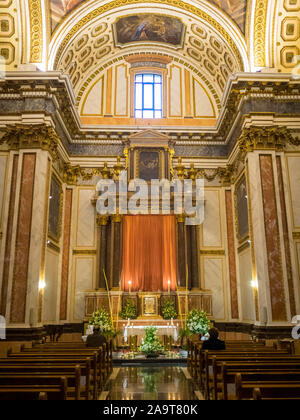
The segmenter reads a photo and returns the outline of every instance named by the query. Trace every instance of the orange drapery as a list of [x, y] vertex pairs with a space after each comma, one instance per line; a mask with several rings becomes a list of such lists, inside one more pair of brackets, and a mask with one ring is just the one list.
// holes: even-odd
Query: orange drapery
[[124, 215], [123, 234], [123, 258], [122, 281], [122, 288], [125, 292], [129, 290], [128, 281], [131, 280], [131, 291], [168, 291], [168, 280], [170, 280], [170, 290], [176, 290], [176, 244], [175, 221], [175, 216], [171, 215], [135, 215], [137, 216]]

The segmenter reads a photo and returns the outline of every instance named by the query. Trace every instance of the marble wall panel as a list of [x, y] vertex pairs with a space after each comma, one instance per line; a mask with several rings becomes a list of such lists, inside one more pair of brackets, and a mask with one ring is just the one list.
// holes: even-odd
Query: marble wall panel
[[231, 300], [231, 314], [232, 318], [238, 318], [239, 316], [238, 304], [237, 283], [236, 263], [235, 252], [234, 227], [233, 213], [232, 194], [231, 190], [227, 190], [225, 193], [226, 206], [227, 226], [228, 253], [229, 267], [229, 276]]
[[78, 203], [77, 220], [77, 224], [76, 247], [91, 247], [95, 246], [95, 207], [92, 205], [91, 200], [95, 193], [95, 188], [78, 188]]
[[35, 174], [36, 153], [24, 153], [23, 157], [21, 181], [21, 186], [19, 202], [19, 210], [17, 226], [15, 254], [15, 262], [13, 274], [12, 295], [10, 319], [10, 323], [25, 323], [25, 318], [26, 300], [29, 257], [31, 230], [34, 182]]
[[287, 318], [285, 300], [285, 293], [283, 281], [282, 256], [281, 255], [279, 230], [274, 178], [272, 156], [270, 155], [260, 155], [260, 166], [262, 190], [264, 215], [267, 256], [270, 292], [272, 312], [272, 321], [285, 321]]
[[10, 187], [9, 204], [7, 220], [7, 226], [5, 242], [4, 261], [2, 278], [1, 297], [1, 304], [0, 313], [5, 316], [6, 313], [7, 298], [8, 288], [9, 276], [11, 268], [11, 260], [12, 242], [13, 228], [14, 212], [16, 196], [16, 190], [19, 156], [14, 154], [13, 161], [12, 173], [10, 181]]
[[57, 309], [59, 300], [58, 297], [58, 272], [59, 258], [59, 254], [53, 252], [47, 249], [46, 253], [45, 270], [45, 281], [46, 285], [44, 291], [43, 314], [43, 322], [46, 323], [57, 322]]
[[254, 298], [253, 289], [251, 285], [252, 277], [252, 265], [251, 252], [250, 248], [238, 255], [239, 263], [239, 279], [241, 299], [241, 303], [242, 321], [246, 322], [255, 320], [255, 315]]
[[225, 258], [207, 257], [203, 257], [201, 263], [203, 266], [204, 288], [207, 290], [211, 290], [212, 294], [213, 318], [216, 320], [224, 320], [226, 317], [226, 301], [224, 285]]
[[202, 227], [202, 236], [201, 247], [208, 248], [219, 248], [223, 246], [222, 240], [221, 219], [220, 196], [220, 190], [213, 190], [205, 189], [205, 216], [204, 221]]
[[292, 205], [292, 210], [293, 228], [300, 228], [300, 187], [299, 189], [300, 183], [300, 156], [290, 156], [287, 158], [288, 166], [290, 186], [290, 189]]
[[74, 310], [74, 314], [73, 316], [74, 320], [83, 320], [85, 313], [85, 301], [84, 297], [87, 290], [93, 289], [94, 266], [95, 262], [95, 257], [76, 257], [74, 261], [74, 265], [75, 273], [74, 271], [75, 281], [75, 289]]
[[70, 247], [71, 222], [72, 206], [72, 196], [73, 190], [68, 188], [67, 188], [65, 192], [65, 197], [63, 233], [63, 243], [62, 265], [61, 282], [60, 305], [60, 320], [64, 320], [67, 319], [67, 305], [68, 293], [69, 271]]

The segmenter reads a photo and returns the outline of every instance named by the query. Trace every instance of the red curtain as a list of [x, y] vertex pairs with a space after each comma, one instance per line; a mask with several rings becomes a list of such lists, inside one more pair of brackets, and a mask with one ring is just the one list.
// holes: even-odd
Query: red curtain
[[170, 290], [176, 290], [176, 245], [175, 222], [175, 216], [165, 215], [140, 215], [132, 216], [128, 215], [124, 216], [123, 233], [123, 258], [122, 281], [122, 288], [125, 292], [129, 290], [128, 281], [131, 281], [131, 291], [168, 291], [168, 279], [170, 282]]

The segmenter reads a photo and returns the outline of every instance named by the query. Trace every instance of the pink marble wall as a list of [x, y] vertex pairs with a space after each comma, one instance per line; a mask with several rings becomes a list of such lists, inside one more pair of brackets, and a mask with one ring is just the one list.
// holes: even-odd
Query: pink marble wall
[[11, 183], [8, 214], [6, 238], [5, 247], [4, 262], [2, 283], [1, 298], [1, 305], [0, 312], [4, 317], [6, 313], [7, 298], [8, 282], [11, 264], [10, 265], [11, 255], [11, 246], [12, 236], [13, 222], [15, 201], [16, 191], [16, 186], [19, 156], [14, 154], [13, 161], [13, 166], [12, 170]]
[[269, 280], [271, 303], [273, 321], [286, 321], [287, 319], [285, 300], [285, 294], [283, 282], [283, 275], [280, 242], [278, 219], [277, 210], [274, 179], [272, 157], [271, 155], [260, 155], [260, 165], [262, 192], [264, 213], [265, 235], [266, 239], [267, 257]]
[[25, 318], [27, 287], [30, 244], [32, 217], [32, 210], [35, 172], [36, 154], [34, 153], [24, 153], [23, 157], [20, 194], [19, 199], [19, 209], [17, 227], [14, 265], [12, 291], [11, 309], [10, 318], [10, 323], [25, 323]]
[[236, 262], [235, 253], [234, 227], [233, 214], [232, 197], [232, 193], [229, 189], [225, 193], [226, 205], [227, 227], [228, 249], [229, 268], [230, 282], [231, 306], [231, 318], [239, 318], [237, 286]]
[[282, 173], [281, 157], [277, 155], [276, 162], [277, 164], [278, 182], [279, 191], [282, 216], [282, 222], [283, 234], [285, 253], [288, 286], [289, 292], [289, 297], [291, 312], [292, 316], [296, 315], [296, 309], [293, 280], [292, 267], [290, 248], [289, 234], [288, 227], [286, 207], [284, 192], [283, 176]]
[[67, 303], [68, 289], [69, 267], [70, 240], [71, 222], [72, 198], [72, 189], [66, 189], [65, 196], [65, 214], [64, 218], [63, 239], [63, 244], [62, 267], [61, 284], [60, 307], [60, 320], [65, 320], [67, 317]]

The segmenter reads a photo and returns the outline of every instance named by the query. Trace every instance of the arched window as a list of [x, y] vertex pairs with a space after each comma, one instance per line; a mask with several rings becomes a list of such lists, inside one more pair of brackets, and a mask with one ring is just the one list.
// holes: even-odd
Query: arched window
[[149, 73], [139, 74], [141, 73], [135, 75], [135, 118], [162, 118], [162, 76], [159, 74]]

